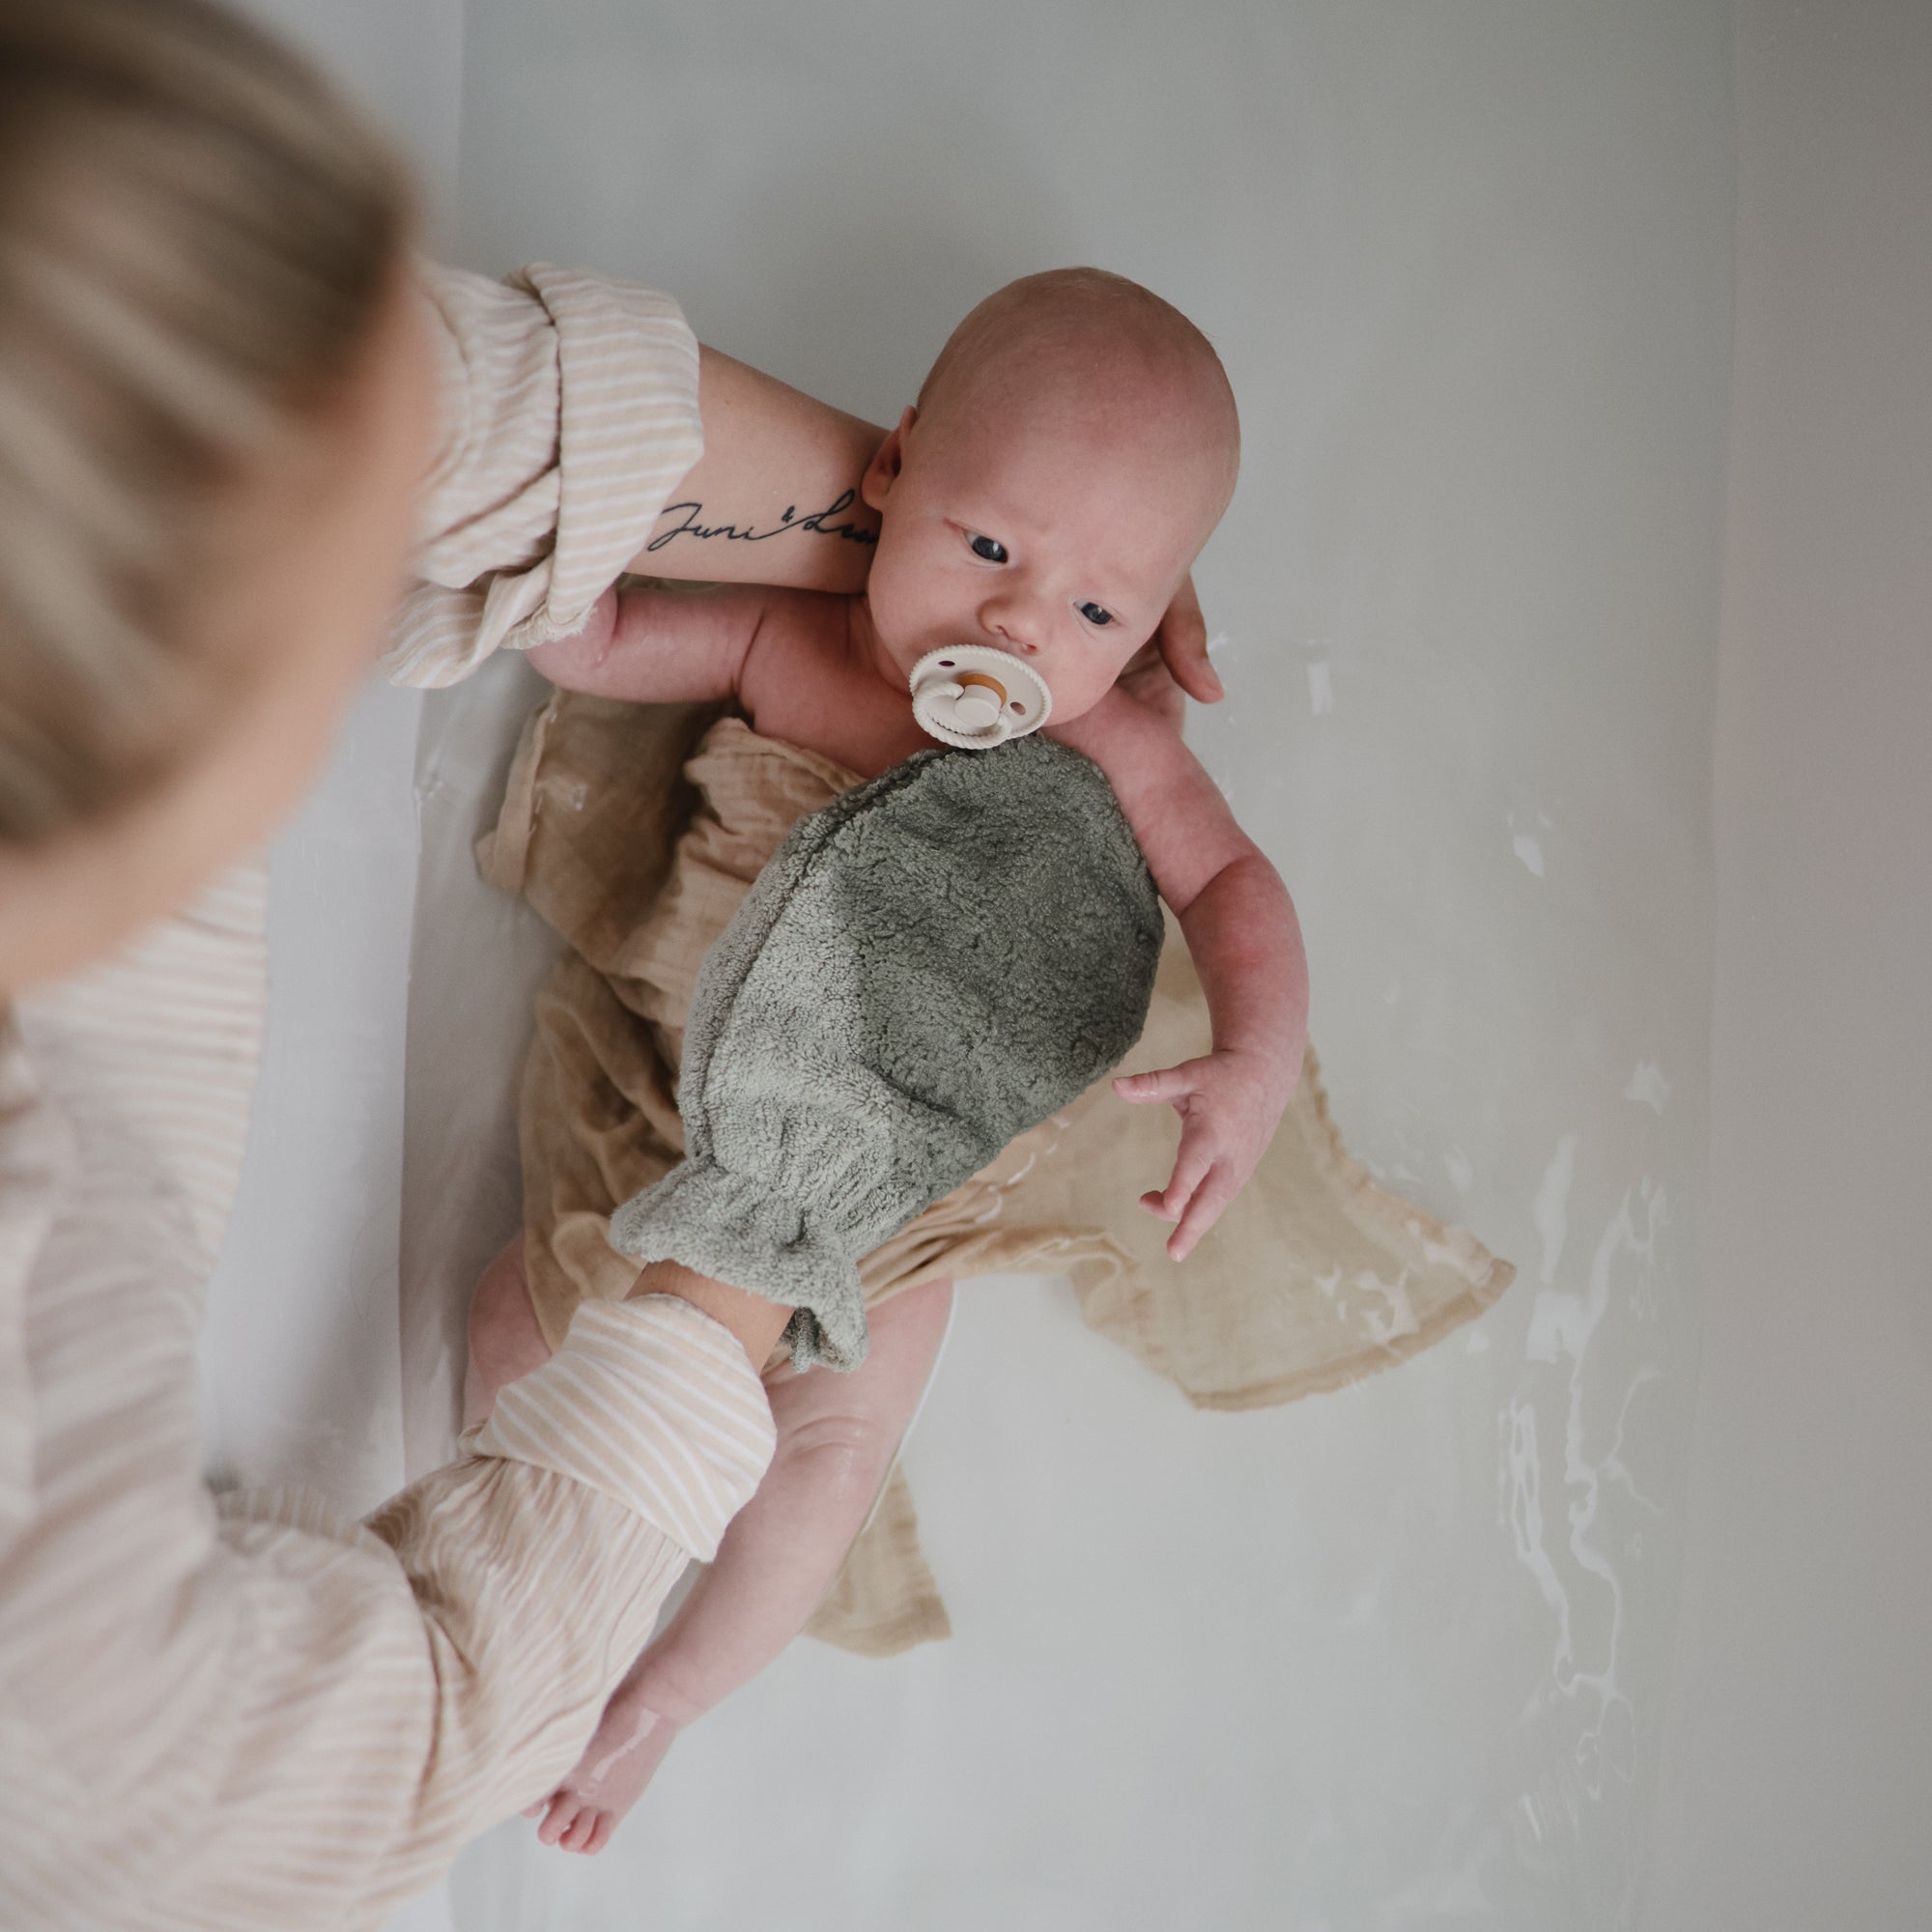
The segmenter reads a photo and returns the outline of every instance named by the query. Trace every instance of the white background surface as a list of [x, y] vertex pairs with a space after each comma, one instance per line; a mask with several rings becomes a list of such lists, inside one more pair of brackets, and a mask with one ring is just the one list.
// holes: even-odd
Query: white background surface
[[[471, 267], [575, 260], [669, 286], [708, 339], [849, 408], [890, 419], [958, 314], [1012, 273], [1086, 259], [1140, 275], [1196, 316], [1224, 351], [1248, 427], [1243, 489], [1200, 575], [1235, 697], [1195, 739], [1298, 895], [1315, 968], [1315, 1029], [1345, 1132], [1380, 1174], [1519, 1262], [1523, 1278], [1483, 1323], [1394, 1376], [1275, 1414], [1205, 1417], [1080, 1328], [1065, 1293], [1041, 1283], [976, 1283], [908, 1461], [956, 1639], [883, 1666], [806, 1645], [690, 1736], [600, 1861], [538, 1852], [521, 1820], [488, 1836], [413, 1923], [508, 1927], [1587, 1927], [1634, 1924], [1657, 1829], [1656, 1927], [1902, 1924], [1932, 1889], [1905, 1836], [1924, 1791], [1923, 1529], [1908, 1487], [1926, 1450], [1923, 1270], [1903, 1217], [1924, 1127], [1924, 1036], [1908, 972], [1926, 798], [1895, 789], [1924, 732], [1922, 582], [1875, 570], [1922, 520], [1924, 366], [1906, 164], [1924, 182], [1922, 15], [1906, 4], [1744, 10], [1744, 300], [1731, 527], [1723, 534], [1733, 188], [1731, 14], [1715, 0], [1577, 10], [1482, 0], [1444, 10], [1277, 1], [920, 8], [337, 3], [297, 20], [407, 132], [439, 185], [446, 247]], [[301, 1473], [362, 1505], [438, 1447], [468, 1274], [514, 1219], [507, 1098], [542, 940], [475, 883], [465, 857], [526, 694], [513, 664], [451, 696], [371, 697], [326, 792], [277, 856], [270, 1062], [209, 1353], [219, 1450], [247, 1475]], [[1654, 1801], [1673, 1634], [1704, 1203], [1714, 662], [1728, 554], [1719, 754], [1719, 1243], [1667, 1814]], [[1816, 480], [1867, 455], [1861, 495]], [[1843, 673], [1810, 674], [1827, 633]]]
[[1740, 1927], [1756, 1932], [1896, 1932], [1932, 1923], [1932, 1676], [1926, 1606], [1932, 1600], [1932, 1272], [1923, 1224], [1932, 1123], [1932, 1030], [1925, 996], [1932, 940], [1932, 11], [1915, 0], [1754, 1], [1739, 12], [1739, 301], [1730, 509], [1716, 748], [1718, 887], [1711, 1269], [1691, 1480], [1687, 1587], [1657, 1824], [1654, 1932]]

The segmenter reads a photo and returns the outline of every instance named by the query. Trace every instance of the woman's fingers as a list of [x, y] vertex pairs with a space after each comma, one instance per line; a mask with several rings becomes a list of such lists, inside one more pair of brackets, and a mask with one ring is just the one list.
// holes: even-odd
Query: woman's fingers
[[1157, 641], [1151, 639], [1132, 658], [1117, 681], [1117, 689], [1179, 730], [1184, 726], [1186, 697], [1160, 653]]
[[1223, 687], [1207, 655], [1207, 627], [1190, 575], [1182, 580], [1154, 636], [1174, 678], [1187, 694], [1203, 703], [1216, 703], [1224, 695]]

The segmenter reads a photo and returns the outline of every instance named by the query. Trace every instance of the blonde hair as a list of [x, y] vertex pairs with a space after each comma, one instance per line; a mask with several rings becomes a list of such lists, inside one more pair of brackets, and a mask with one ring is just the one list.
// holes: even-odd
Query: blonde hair
[[192, 594], [222, 552], [221, 492], [325, 403], [369, 338], [412, 229], [411, 193], [390, 153], [308, 68], [265, 36], [204, 0], [0, 0], [0, 843], [36, 844], [128, 800], [165, 775], [214, 708], [216, 676], [194, 649]]

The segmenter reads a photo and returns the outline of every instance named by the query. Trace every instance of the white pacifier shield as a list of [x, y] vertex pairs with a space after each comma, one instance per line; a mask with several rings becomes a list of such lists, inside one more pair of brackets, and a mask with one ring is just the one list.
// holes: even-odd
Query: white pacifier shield
[[966, 645], [930, 651], [914, 666], [910, 681], [915, 718], [923, 730], [945, 743], [963, 749], [985, 749], [1038, 729], [1051, 714], [1051, 694], [1042, 677], [1022, 660], [989, 646]]

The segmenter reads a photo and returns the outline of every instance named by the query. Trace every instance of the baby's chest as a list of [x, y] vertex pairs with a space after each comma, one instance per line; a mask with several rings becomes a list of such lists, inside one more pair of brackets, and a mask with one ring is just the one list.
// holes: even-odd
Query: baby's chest
[[831, 641], [801, 626], [800, 631], [769, 639], [756, 677], [749, 680], [740, 697], [753, 727], [763, 735], [780, 738], [838, 762], [867, 779], [934, 744], [914, 720], [909, 693], [898, 694], [868, 668], [854, 666]]

